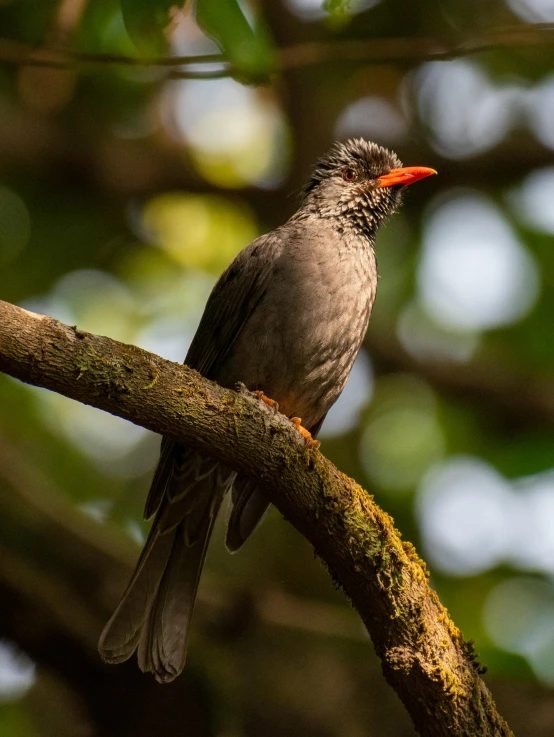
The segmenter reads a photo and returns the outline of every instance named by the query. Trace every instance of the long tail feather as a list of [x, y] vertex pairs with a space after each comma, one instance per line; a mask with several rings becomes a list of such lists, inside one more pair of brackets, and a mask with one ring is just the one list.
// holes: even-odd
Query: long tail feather
[[159, 587], [155, 602], [150, 611], [138, 645], [138, 666], [145, 672], [153, 672], [159, 682], [168, 682], [174, 679], [184, 668], [186, 656], [192, 611], [194, 606], [201, 572], [213, 526], [216, 516], [211, 516], [200, 537], [191, 548], [186, 545], [183, 527], [176, 528], [173, 548]]
[[[235, 475], [218, 466], [211, 460], [201, 458], [177, 445], [174, 459], [163, 457], [164, 470], [155, 476], [155, 485], [148, 499], [155, 501], [149, 506], [150, 510], [157, 507], [156, 517], [132, 578], [119, 605], [104, 629], [99, 642], [99, 651], [105, 661], [115, 663], [128, 659], [138, 647], [139, 665], [143, 671], [152, 672], [161, 683], [173, 680], [184, 668], [191, 617], [201, 572], [214, 523], [224, 495], [232, 485]], [[160, 494], [160, 484], [164, 481], [165, 489]], [[190, 462], [182, 464], [184, 457]]]
[[261, 522], [271, 505], [264, 496], [256, 487], [254, 482], [237, 478], [233, 486], [232, 499], [232, 506], [227, 523], [226, 546], [229, 552], [236, 552]]

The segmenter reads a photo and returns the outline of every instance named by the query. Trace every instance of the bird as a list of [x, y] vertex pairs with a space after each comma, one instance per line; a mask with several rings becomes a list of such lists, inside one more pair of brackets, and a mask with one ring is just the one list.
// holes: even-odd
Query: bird
[[[374, 246], [378, 229], [399, 207], [404, 187], [437, 172], [427, 167], [404, 167], [395, 153], [361, 138], [336, 143], [316, 164], [303, 191], [300, 207], [287, 222], [252, 242], [238, 254], [214, 285], [184, 363], [225, 388], [234, 388], [239, 382], [294, 421], [309, 443], [314, 443], [327, 413], [342, 392], [365, 335], [376, 294], [378, 277]], [[163, 437], [159, 461], [145, 506], [145, 518], [154, 520], [133, 575], [114, 614], [107, 623], [99, 640], [99, 652], [105, 662], [118, 663], [127, 660], [137, 650], [139, 669], [152, 673], [160, 683], [173, 681], [184, 669], [192, 613], [207, 547], [220, 506], [228, 493], [231, 497], [225, 544], [230, 552], [238, 551], [261, 521], [270, 505], [258, 484], [180, 442]]]

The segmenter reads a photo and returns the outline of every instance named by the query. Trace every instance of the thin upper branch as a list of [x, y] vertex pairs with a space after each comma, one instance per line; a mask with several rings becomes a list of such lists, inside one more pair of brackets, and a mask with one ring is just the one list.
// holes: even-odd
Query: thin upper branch
[[[401, 61], [431, 61], [448, 60], [498, 49], [507, 49], [550, 46], [554, 45], [554, 24], [543, 23], [539, 24], [519, 24], [480, 31], [460, 39], [428, 37], [375, 38], [362, 40], [350, 39], [326, 42], [305, 42], [277, 50], [275, 72], [325, 63], [341, 61], [375, 63]], [[0, 63], [18, 66], [22, 65], [66, 69], [97, 65], [143, 67], [158, 67], [168, 69], [166, 76], [172, 78], [214, 79], [224, 76], [231, 76], [236, 73], [225, 54], [209, 54], [193, 56], [137, 57], [115, 54], [81, 52], [58, 48], [37, 48], [7, 39], [0, 39]], [[192, 66], [220, 64], [218, 69], [206, 71], [188, 68]]]
[[429, 585], [425, 567], [410, 544], [402, 542], [391, 518], [377, 507], [368, 494], [314, 449], [309, 449], [290, 422], [245, 391], [226, 390], [189, 369], [132, 346], [88, 333], [0, 301], [0, 370], [25, 382], [55, 391], [191, 445], [259, 482], [268, 498], [310, 542], [362, 617], [383, 665], [384, 675], [400, 696], [420, 733], [432, 737], [511, 735], [480, 675], [471, 647], [464, 640]]

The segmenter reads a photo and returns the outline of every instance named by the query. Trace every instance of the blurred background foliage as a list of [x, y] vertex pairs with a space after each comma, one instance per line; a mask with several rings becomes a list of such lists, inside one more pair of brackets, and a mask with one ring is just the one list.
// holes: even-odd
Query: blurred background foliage
[[[363, 136], [395, 149], [406, 163], [433, 166], [440, 174], [408, 192], [404, 208], [379, 236], [380, 289], [369, 334], [343, 395], [325, 422], [321, 451], [371, 491], [429, 563], [433, 584], [467, 638], [474, 639], [501, 711], [519, 735], [552, 735], [554, 730], [554, 77], [554, 6], [551, 0], [494, 0], [483, 2], [387, 0], [200, 0], [177, 14], [166, 0], [0, 0], [0, 298], [181, 361], [215, 279], [234, 255], [255, 236], [282, 223], [298, 206], [297, 194], [313, 163], [337, 137]], [[134, 663], [111, 669], [100, 664], [94, 647], [101, 628], [119, 597], [146, 531], [140, 515], [160, 442], [142, 429], [56, 395], [0, 377], [0, 730], [4, 737], [116, 735], [312, 736], [414, 735], [400, 701], [384, 682], [367, 634], [308, 546], [274, 511], [239, 556], [227, 556], [220, 525], [213, 540], [201, 586], [186, 673], [173, 685], [160, 687], [138, 673]], [[195, 64], [163, 65], [157, 59], [173, 55], [206, 57]]]

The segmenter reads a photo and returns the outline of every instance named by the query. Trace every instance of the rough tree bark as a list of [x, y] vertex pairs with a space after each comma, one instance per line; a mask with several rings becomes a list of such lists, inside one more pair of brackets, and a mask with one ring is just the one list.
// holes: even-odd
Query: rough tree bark
[[470, 644], [466, 643], [428, 583], [427, 570], [410, 543], [402, 541], [390, 517], [375, 505], [370, 495], [330, 463], [318, 450], [308, 448], [289, 420], [269, 409], [246, 391], [229, 391], [203, 378], [196, 372], [135, 347], [80, 330], [0, 301], [0, 370], [25, 382], [50, 389], [133, 422], [156, 432], [179, 439], [259, 481], [268, 498], [309, 541], [360, 614], [381, 659], [385, 678], [400, 696], [420, 734], [429, 737], [509, 736], [512, 732], [497, 711]]

